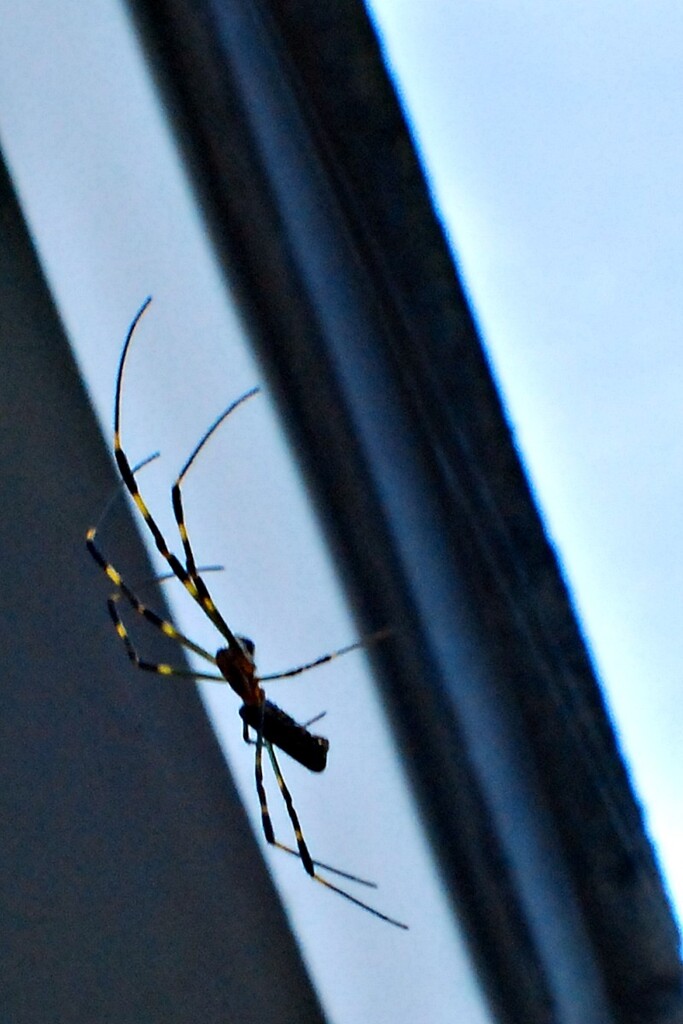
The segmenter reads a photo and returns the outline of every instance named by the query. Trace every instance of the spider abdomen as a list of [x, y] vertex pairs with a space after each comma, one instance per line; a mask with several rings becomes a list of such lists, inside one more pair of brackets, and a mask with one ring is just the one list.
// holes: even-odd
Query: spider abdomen
[[243, 704], [239, 711], [242, 720], [257, 733], [261, 729], [263, 739], [277, 747], [303, 766], [314, 772], [322, 772], [326, 766], [329, 742], [326, 738], [312, 734], [302, 725], [273, 703], [266, 701], [264, 705]]

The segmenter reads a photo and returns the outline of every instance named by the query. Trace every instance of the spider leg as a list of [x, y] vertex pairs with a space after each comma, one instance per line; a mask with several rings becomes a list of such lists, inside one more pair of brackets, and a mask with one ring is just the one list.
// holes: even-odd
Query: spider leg
[[234, 401], [225, 409], [204, 434], [187, 460], [176, 480], [171, 491], [173, 509], [181, 540], [184, 548], [187, 572], [196, 583], [202, 583], [196, 564], [185, 522], [181, 489], [182, 482], [196, 458], [209, 440], [231, 413], [247, 400], [259, 392], [260, 388], [254, 387]]
[[392, 630], [387, 628], [365, 637], [360, 640], [322, 656], [312, 661], [283, 672], [259, 676], [259, 682], [267, 682], [296, 676], [333, 660], [341, 656], [385, 639], [392, 634]]
[[[140, 657], [131, 640], [127, 630], [119, 614], [116, 606], [121, 597], [120, 593], [113, 595], [108, 599], [107, 606], [117, 634], [123, 643], [130, 661], [141, 670], [165, 676], [182, 677], [190, 679], [212, 680], [225, 683], [224, 677], [215, 674], [203, 673], [173, 666], [167, 663], [149, 662]], [[156, 616], [161, 628], [165, 635], [170, 635], [165, 627], [170, 624]], [[150, 609], [145, 609], [141, 612], [150, 621], [155, 622], [148, 613]], [[175, 631], [174, 639], [182, 642], [179, 634]], [[202, 653], [209, 660], [213, 660], [207, 652]], [[195, 653], [201, 653], [194, 644]]]
[[[264, 834], [269, 844], [300, 859], [308, 875], [320, 884], [343, 897], [350, 902], [386, 922], [402, 929], [407, 929], [407, 925], [384, 914], [323, 877], [316, 870], [316, 866], [357, 883], [376, 888], [375, 883], [369, 882], [351, 874], [313, 860], [307, 847], [289, 789], [286, 784], [272, 745], [259, 734], [256, 743], [256, 784], [260, 802]], [[276, 840], [268, 809], [263, 779], [262, 752], [264, 745], [268, 753], [274, 773], [290, 819], [297, 843], [297, 851]]]
[[[260, 804], [263, 830], [267, 842], [271, 845], [300, 857], [305, 870], [311, 876], [315, 876], [315, 867], [304, 838], [298, 817], [292, 799], [281, 772], [273, 751], [272, 745], [263, 738], [262, 728], [257, 732], [255, 762], [255, 772], [256, 786]], [[285, 803], [295, 836], [298, 850], [298, 854], [283, 845], [276, 839], [268, 807], [263, 775], [263, 751], [264, 745], [268, 751], [278, 784]]]
[[[257, 740], [250, 740], [248, 726], [245, 721], [243, 731], [243, 738], [248, 744], [256, 746], [255, 764], [256, 786], [260, 804], [263, 831], [267, 842], [274, 847], [300, 859], [307, 873], [314, 878], [316, 866], [349, 880], [376, 889], [376, 883], [368, 881], [352, 874], [312, 859], [303, 835], [297, 813], [293, 805], [293, 800], [284, 780], [271, 743], [263, 738], [261, 731], [257, 732]], [[263, 776], [262, 755], [264, 745], [268, 751], [277, 781], [288, 811], [295, 834], [298, 849], [296, 850], [276, 840], [268, 806]]]
[[[229, 646], [239, 646], [238, 641], [216, 607], [204, 583], [199, 576], [193, 577], [174, 554], [170, 551], [163, 535], [141, 495], [132, 469], [121, 444], [120, 429], [122, 384], [126, 359], [135, 330], [142, 316], [151, 302], [151, 298], [147, 298], [137, 313], [128, 331], [118, 368], [115, 396], [114, 437], [114, 455], [123, 483], [143, 518], [152, 535], [157, 548], [173, 573], [179, 580], [228, 642]], [[94, 535], [94, 531], [89, 531], [90, 540]]]
[[170, 551], [160, 530], [148, 509], [139, 491], [125, 454], [120, 445], [120, 438], [117, 431], [114, 441], [114, 452], [118, 467], [123, 481], [152, 535], [159, 553], [165, 560], [174, 574], [228, 642], [229, 646], [236, 644], [236, 639], [216, 607], [201, 577], [191, 576], [176, 556]]
[[[165, 635], [209, 662], [215, 665], [214, 656], [180, 632], [168, 620], [164, 619], [138, 599], [134, 592], [129, 588], [116, 568], [104, 558], [94, 541], [95, 529], [91, 528], [86, 537], [86, 542], [89, 552], [108, 578], [120, 591], [109, 600], [109, 610], [118, 635], [124, 642], [130, 658], [129, 644], [131, 643], [124, 626], [114, 606], [122, 595], [135, 611]], [[224, 681], [222, 676], [209, 676], [213, 678]], [[138, 662], [137, 655], [130, 660]], [[161, 674], [172, 674], [167, 672]]]

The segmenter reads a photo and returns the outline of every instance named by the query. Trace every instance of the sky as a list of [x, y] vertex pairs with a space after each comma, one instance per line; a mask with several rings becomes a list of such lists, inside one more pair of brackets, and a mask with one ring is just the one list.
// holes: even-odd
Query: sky
[[679, 49], [683, 33], [683, 9], [675, 3], [472, 0], [415, 4], [402, 0], [375, 0], [372, 6], [427, 170], [435, 202], [460, 266], [520, 450], [551, 539], [558, 552], [680, 918], [683, 905], [683, 817], [681, 807], [683, 704], [681, 700], [683, 557], [681, 522], [683, 367], [683, 208], [680, 201], [683, 155]]
[[[683, 829], [680, 808], [683, 637], [678, 598], [683, 586], [679, 502], [683, 457], [679, 431], [683, 370], [681, 347], [681, 116], [676, 77], [683, 13], [675, 4], [607, 3], [376, 0], [372, 7], [444, 224], [466, 283], [520, 451], [570, 586], [673, 896], [683, 905]], [[160, 448], [163, 456], [144, 471], [145, 495], [165, 530], [172, 531], [169, 484], [205, 429], [230, 400], [262, 380], [206, 241], [200, 219], [124, 11], [115, 0], [29, 0], [19, 5], [0, 0], [0, 138], [103, 429], [110, 436], [115, 368], [128, 324], [148, 293], [154, 296], [127, 366], [123, 433], [132, 463]], [[333, 743], [329, 769], [320, 780], [286, 768], [308, 839], [319, 858], [378, 881], [377, 907], [412, 924], [406, 936], [312, 886], [294, 861], [265, 852], [323, 1002], [334, 1023], [489, 1020], [429, 854], [362, 655], [352, 655], [271, 696], [303, 721], [326, 709], [325, 731]], [[266, 391], [240, 409], [192, 467], [185, 493], [186, 516], [200, 561], [228, 566], [211, 587], [231, 626], [254, 639], [262, 672], [281, 670], [353, 640], [357, 636], [299, 477]], [[202, 689], [256, 832], [260, 829], [250, 753], [242, 742], [236, 702], [225, 689], [207, 684]], [[182, 631], [211, 648], [211, 627], [168, 589]]]

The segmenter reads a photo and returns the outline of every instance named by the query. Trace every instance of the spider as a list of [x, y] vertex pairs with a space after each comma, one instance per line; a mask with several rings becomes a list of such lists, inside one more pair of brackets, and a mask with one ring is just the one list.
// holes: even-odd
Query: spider
[[[146, 462], [132, 469], [122, 446], [120, 432], [122, 386], [125, 364], [134, 333], [152, 298], [147, 297], [130, 325], [118, 366], [115, 394], [114, 432], [114, 455], [123, 485], [128, 491], [152, 536], [159, 552], [170, 568], [172, 576], [179, 580], [222, 637], [223, 644], [214, 655], [190, 639], [141, 601], [113, 565], [104, 557], [96, 543], [97, 526], [90, 528], [86, 535], [87, 549], [116, 589], [108, 601], [109, 614], [131, 662], [139, 669], [165, 676], [212, 680], [229, 684], [242, 702], [239, 712], [242, 721], [244, 741], [255, 747], [255, 781], [260, 807], [263, 833], [268, 844], [300, 859], [305, 871], [312, 879], [387, 923], [403, 929], [407, 926], [360, 900], [322, 875], [321, 870], [355, 883], [375, 888], [376, 884], [313, 859], [303, 834], [299, 819], [275, 752], [277, 748], [311, 771], [321, 773], [326, 767], [329, 741], [309, 731], [313, 722], [300, 724], [266, 697], [263, 685], [273, 680], [291, 678], [385, 637], [389, 631], [385, 630], [284, 672], [259, 676], [255, 662], [255, 645], [250, 639], [233, 633], [212, 599], [195, 559], [185, 522], [181, 489], [182, 482], [202, 449], [230, 414], [260, 390], [253, 387], [230, 404], [207, 430], [188, 458], [172, 487], [171, 496], [173, 510], [184, 553], [184, 564], [170, 549], [139, 491], [135, 474]], [[166, 664], [146, 661], [139, 656], [118, 611], [118, 605], [121, 599], [156, 629], [216, 668], [220, 674], [199, 672]], [[263, 770], [263, 749], [267, 754], [294, 833], [296, 850], [276, 839], [268, 807]]]

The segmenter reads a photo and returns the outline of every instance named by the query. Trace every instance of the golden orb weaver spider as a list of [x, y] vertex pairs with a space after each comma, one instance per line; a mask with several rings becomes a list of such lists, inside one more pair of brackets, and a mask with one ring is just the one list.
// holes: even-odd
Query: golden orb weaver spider
[[[255, 746], [255, 783], [260, 804], [262, 828], [268, 844], [299, 858], [307, 874], [317, 882], [382, 920], [405, 930], [407, 926], [372, 907], [322, 876], [317, 869], [333, 874], [352, 882], [374, 888], [376, 884], [313, 859], [309, 851], [290, 792], [285, 782], [275, 751], [276, 747], [314, 773], [325, 770], [329, 745], [328, 739], [309, 732], [310, 723], [300, 724], [267, 698], [262, 684], [273, 680], [293, 677], [387, 636], [389, 631], [385, 630], [284, 672], [261, 676], [257, 675], [254, 642], [232, 632], [212, 599], [195, 559], [185, 522], [181, 486], [191, 466], [208, 441], [233, 411], [260, 391], [257, 387], [248, 391], [229, 405], [207, 430], [188, 458], [172, 487], [171, 496], [173, 511], [184, 553], [184, 565], [170, 549], [139, 491], [135, 475], [140, 466], [132, 469], [122, 446], [120, 433], [122, 384], [126, 360], [136, 328], [152, 299], [147, 297], [130, 326], [119, 362], [115, 389], [114, 454], [121, 479], [151, 533], [160, 555], [223, 638], [224, 644], [214, 655], [177, 630], [172, 624], [144, 604], [126, 583], [117, 569], [104, 557], [96, 543], [97, 526], [87, 530], [86, 542], [89, 552], [116, 589], [108, 601], [109, 614], [131, 662], [139, 669], [165, 676], [212, 680], [229, 684], [242, 702], [239, 712], [242, 719], [244, 741]], [[178, 668], [169, 664], [144, 661], [137, 653], [116, 607], [123, 598], [136, 613], [165, 635], [218, 669], [220, 675]], [[263, 774], [263, 752], [265, 748], [295, 836], [296, 849], [280, 842], [275, 835], [268, 807]], [[256, 734], [256, 740], [250, 738], [250, 729]]]

